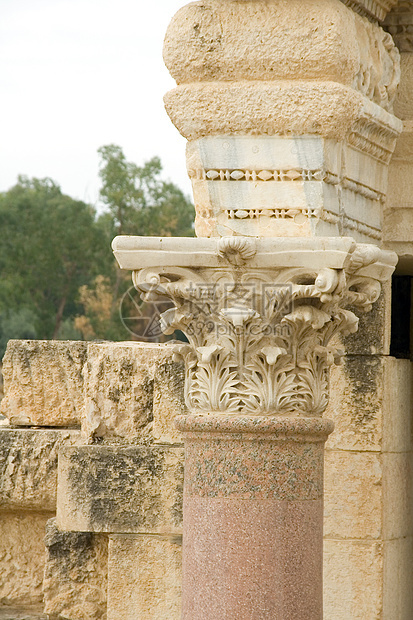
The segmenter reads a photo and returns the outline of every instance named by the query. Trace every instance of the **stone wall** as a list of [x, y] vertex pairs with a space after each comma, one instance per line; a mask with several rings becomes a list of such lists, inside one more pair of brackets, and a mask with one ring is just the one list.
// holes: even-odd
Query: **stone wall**
[[174, 416], [185, 411], [183, 400], [183, 367], [173, 360], [173, 349], [167, 345], [127, 343], [89, 344], [78, 342], [10, 341], [4, 360], [5, 396], [0, 407], [10, 424], [0, 426], [0, 613], [9, 618], [26, 617], [66, 620], [145, 619], [172, 620], [180, 617], [181, 548], [183, 453], [179, 435], [171, 423]]
[[[167, 344], [46, 342], [10, 341], [4, 362], [5, 395], [1, 409], [13, 424], [0, 426], [0, 614], [19, 609], [32, 610], [33, 618], [60, 620], [179, 620], [180, 610], [183, 448], [172, 419], [183, 411], [183, 366], [173, 361], [173, 347]], [[348, 352], [342, 365], [332, 370], [329, 414], [337, 426], [327, 444], [325, 479], [325, 617], [331, 620], [411, 620], [413, 605], [409, 580], [412, 573], [413, 543], [411, 478], [413, 459], [411, 429], [411, 362], [389, 357], [388, 291], [361, 331], [375, 335], [365, 341], [349, 336], [344, 344]]]

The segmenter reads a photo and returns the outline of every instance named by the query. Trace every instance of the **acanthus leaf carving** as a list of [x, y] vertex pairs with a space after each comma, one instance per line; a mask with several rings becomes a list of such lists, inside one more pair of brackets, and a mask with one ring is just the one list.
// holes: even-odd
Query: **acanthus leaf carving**
[[[134, 285], [145, 294], [159, 294], [171, 300], [175, 307], [166, 311], [161, 318], [162, 329], [169, 334], [178, 329], [184, 332], [190, 342], [176, 346], [176, 355], [186, 361], [186, 403], [191, 411], [260, 414], [288, 414], [293, 411], [303, 415], [321, 415], [328, 404], [329, 367], [340, 362], [343, 353], [329, 343], [336, 334], [346, 335], [358, 330], [358, 318], [353, 311], [368, 312], [380, 294], [381, 283], [392, 270], [388, 257], [382, 260], [385, 253], [373, 246], [352, 244], [340, 268], [328, 266], [328, 255], [324, 262], [327, 266], [313, 267], [304, 259], [299, 267], [292, 255], [292, 266], [287, 266], [288, 260], [279, 266], [260, 265], [256, 241], [243, 238], [231, 237], [216, 241], [215, 266], [211, 258], [206, 258], [204, 267], [181, 268], [172, 266], [155, 269], [135, 270]], [[219, 264], [219, 257], [227, 264]]]

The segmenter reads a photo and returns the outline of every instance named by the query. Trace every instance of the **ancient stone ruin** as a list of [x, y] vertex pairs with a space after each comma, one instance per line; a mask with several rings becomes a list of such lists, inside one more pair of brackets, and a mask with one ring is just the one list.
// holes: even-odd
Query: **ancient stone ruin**
[[131, 271], [133, 283], [144, 299], [169, 299], [174, 305], [161, 316], [164, 334], [182, 331], [187, 343], [10, 341], [3, 364], [4, 394], [0, 409], [7, 419], [0, 428], [0, 618], [66, 620], [319, 620], [353, 620], [411, 620], [413, 613], [412, 383], [410, 353], [410, 326], [400, 319], [401, 290], [410, 292], [413, 269], [413, 162], [412, 45], [410, 35], [413, 5], [393, 0], [198, 0], [179, 10], [166, 33], [164, 59], [178, 86], [165, 96], [166, 111], [187, 141], [187, 165], [194, 192], [197, 238], [116, 237], [112, 246], [120, 267]]

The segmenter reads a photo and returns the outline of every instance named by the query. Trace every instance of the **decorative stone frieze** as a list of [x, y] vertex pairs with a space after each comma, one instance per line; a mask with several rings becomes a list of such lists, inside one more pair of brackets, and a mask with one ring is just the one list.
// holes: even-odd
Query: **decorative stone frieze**
[[362, 312], [369, 311], [379, 296], [382, 282], [390, 277], [395, 265], [395, 255], [370, 245], [355, 244], [352, 239], [295, 240], [283, 239], [253, 239], [246, 237], [228, 237], [207, 240], [118, 237], [114, 241], [113, 247], [120, 266], [134, 269], [133, 282], [146, 298], [158, 295], [172, 300], [175, 307], [161, 315], [161, 326], [166, 335], [181, 329], [190, 343], [176, 346], [176, 356], [185, 360], [186, 370], [185, 394], [188, 409], [198, 413], [216, 412], [271, 415], [295, 413], [308, 416], [321, 415], [328, 403], [328, 367], [339, 360], [341, 353], [329, 341], [337, 334], [345, 335], [357, 331], [358, 319], [349, 306]]

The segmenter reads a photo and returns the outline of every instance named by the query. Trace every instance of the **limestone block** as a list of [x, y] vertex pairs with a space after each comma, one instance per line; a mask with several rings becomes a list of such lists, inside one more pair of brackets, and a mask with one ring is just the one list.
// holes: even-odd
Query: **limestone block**
[[183, 391], [183, 370], [181, 365], [173, 362], [173, 348], [161, 343], [123, 343], [88, 344], [88, 358], [85, 373], [85, 415], [82, 421], [82, 429], [89, 438], [100, 437], [107, 439], [126, 439], [130, 441], [142, 440], [151, 436], [153, 424], [156, 429], [156, 436], [160, 438], [164, 432], [171, 438], [177, 439], [176, 432], [173, 428], [173, 417], [184, 412]]
[[49, 430], [15, 429], [4, 426], [0, 428], [0, 511], [25, 510], [50, 511], [55, 513], [56, 507], [57, 479], [57, 464], [59, 448], [64, 445], [76, 445], [80, 440], [80, 431], [68, 430]]
[[157, 368], [154, 378], [153, 409], [153, 435], [155, 442], [162, 443], [182, 443], [182, 436], [175, 426], [174, 420], [177, 415], [185, 414], [187, 411], [184, 398], [184, 383], [185, 377], [184, 364], [181, 362], [175, 362], [170, 356], [160, 362]]
[[413, 54], [410, 52], [400, 53], [401, 74], [401, 78], [394, 105], [394, 110], [396, 115], [403, 120], [408, 120], [413, 118], [413, 105], [411, 96], [411, 92], [413, 85]]
[[108, 620], [158, 620], [181, 620], [181, 566], [182, 562], [181, 537], [142, 536], [122, 535], [110, 535], [109, 540], [109, 559], [108, 572], [109, 576], [108, 599]]
[[43, 605], [37, 606], [38, 605], [21, 608], [20, 605], [18, 608], [8, 606], [4, 608], [0, 607], [0, 620], [50, 620], [47, 616], [42, 613], [43, 609]]
[[389, 355], [390, 349], [391, 323], [391, 282], [389, 281], [382, 284], [382, 291], [378, 300], [374, 303], [371, 311], [366, 313], [358, 313], [359, 319], [359, 327], [357, 333], [348, 335], [342, 339], [342, 347], [347, 354], [358, 355]]
[[42, 586], [45, 557], [44, 539], [46, 522], [52, 514], [42, 513], [25, 513], [16, 511], [12, 513], [1, 513], [0, 518], [0, 610], [2, 605], [35, 605], [41, 603], [43, 598]]
[[[206, 136], [260, 134], [266, 135], [283, 134], [310, 135], [316, 133], [327, 138], [344, 139], [348, 130], [362, 114], [362, 110], [366, 102], [361, 95], [338, 83], [328, 82], [278, 81], [280, 82], [212, 82], [184, 84], [167, 93], [164, 98], [166, 110], [173, 123], [184, 137], [190, 140], [195, 140]], [[220, 113], [211, 115], [211, 109], [219, 109]], [[396, 125], [389, 117], [386, 124]], [[397, 129], [401, 128], [397, 122]]]
[[413, 208], [409, 205], [406, 207], [395, 208], [393, 209], [389, 208], [384, 211], [384, 219], [385, 239], [387, 244], [400, 243], [411, 245], [413, 234]]
[[381, 356], [347, 355], [343, 358], [343, 365], [331, 367], [330, 382], [330, 401], [324, 416], [331, 418], [335, 424], [335, 429], [328, 439], [326, 446], [327, 450], [337, 449], [346, 450], [363, 450], [380, 451], [383, 437], [383, 384], [386, 360]]
[[342, 539], [379, 539], [382, 532], [382, 514], [383, 498], [382, 483], [383, 475], [380, 455], [366, 452], [325, 451], [325, 459], [324, 534], [327, 538]]
[[59, 458], [57, 517], [57, 524], [60, 529], [75, 531], [127, 533], [163, 533], [180, 534], [182, 517], [183, 453], [183, 449], [159, 446], [116, 446], [85, 446], [76, 448], [65, 448], [61, 450]]
[[73, 426], [80, 424], [84, 401], [83, 390], [83, 366], [86, 359], [86, 343], [73, 341], [46, 341], [10, 340], [3, 361], [4, 391], [5, 395], [1, 403], [1, 412], [9, 418], [11, 424], [18, 426], [48, 426], [52, 427]]
[[383, 581], [384, 585], [383, 600], [383, 620], [410, 620], [413, 616], [413, 590], [411, 582], [411, 578], [413, 573], [413, 537], [397, 539], [384, 542], [384, 568]]
[[304, 12], [301, 0], [289, 0], [287, 11], [283, 4], [257, 0], [253, 2], [218, 2], [212, 0], [189, 3], [175, 15], [167, 31], [164, 47], [164, 61], [177, 83], [225, 81], [238, 82], [245, 80], [264, 81], [285, 80], [292, 77], [298, 80], [322, 80], [341, 83], [356, 88], [383, 106], [391, 105], [399, 79], [398, 53], [390, 36], [375, 25], [348, 10], [337, 2], [321, 0], [317, 4], [307, 3]]
[[382, 582], [383, 576], [383, 543], [376, 541], [350, 541], [324, 540], [324, 617], [331, 620], [376, 620], [381, 617], [383, 598]]
[[401, 209], [413, 209], [413, 184], [411, 172], [412, 168], [412, 163], [408, 161], [404, 161], [396, 159], [390, 163], [389, 171], [388, 194], [388, 207], [390, 211]]
[[51, 620], [63, 618], [69, 620], [106, 620], [107, 578], [108, 545], [106, 536], [89, 533], [67, 532], [60, 532], [56, 526], [55, 519], [50, 519], [47, 524], [45, 541], [47, 556], [45, 568], [43, 589], [44, 593], [45, 612]]
[[382, 455], [383, 471], [383, 538], [389, 540], [409, 537], [413, 537], [413, 452], [403, 452], [401, 453], [386, 453]]
[[384, 380], [384, 413], [382, 450], [388, 452], [400, 452], [413, 451], [412, 401], [413, 389], [413, 385], [412, 376], [413, 366], [410, 360], [389, 357], [384, 359], [384, 367], [385, 371]]
[[330, 402], [324, 414], [335, 422], [335, 429], [327, 441], [326, 449], [402, 452], [411, 450], [412, 445], [411, 430], [411, 414], [412, 366], [410, 361], [383, 356], [345, 355], [342, 366], [332, 366], [330, 377]]

